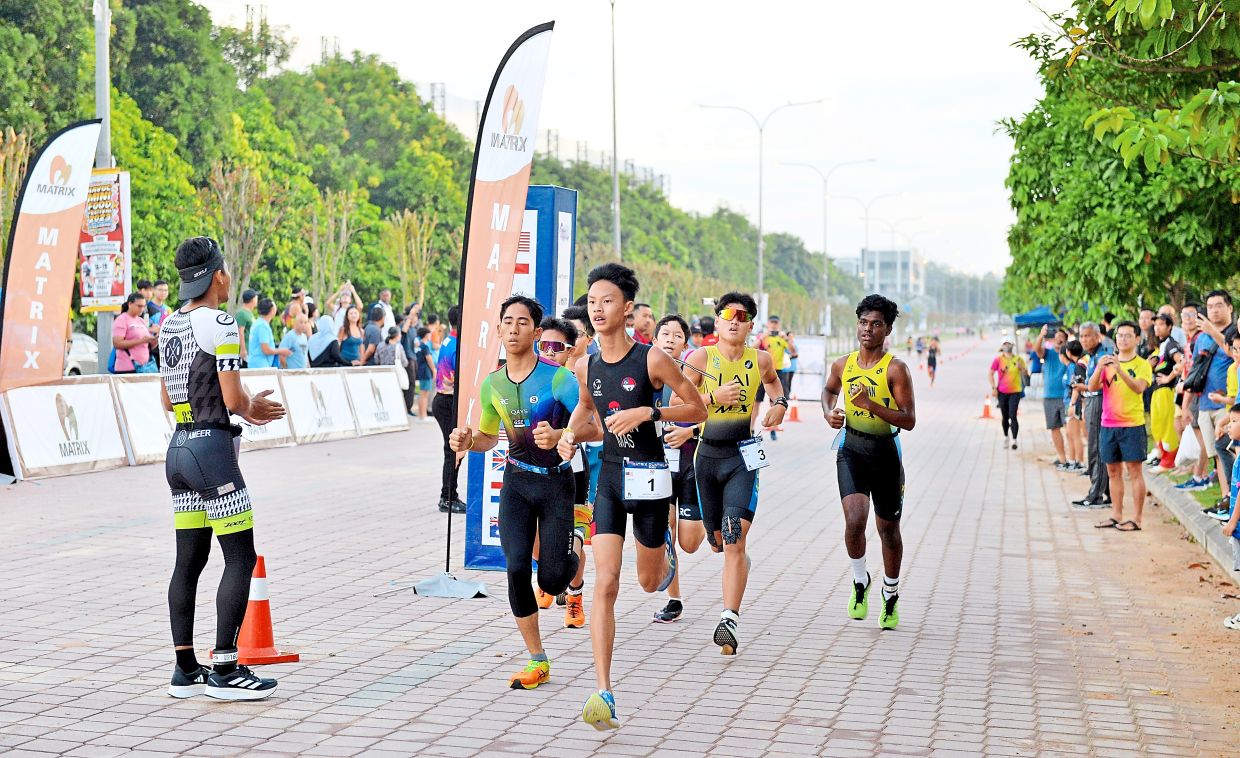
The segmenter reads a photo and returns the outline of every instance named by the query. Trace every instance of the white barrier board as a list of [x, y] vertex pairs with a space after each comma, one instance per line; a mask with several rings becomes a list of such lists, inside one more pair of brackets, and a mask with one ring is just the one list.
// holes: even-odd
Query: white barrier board
[[282, 385], [292, 431], [297, 441], [302, 444], [358, 436], [342, 370], [307, 369], [283, 372], [280, 379]]
[[16, 473], [20, 478], [34, 478], [103, 470], [128, 465], [117, 412], [108, 377], [83, 377], [58, 384], [17, 388], [4, 393], [3, 400], [5, 426]]
[[125, 432], [134, 463], [140, 465], [159, 462], [165, 459], [168, 445], [175, 429], [175, 417], [163, 409], [161, 395], [161, 381], [157, 374], [112, 376], [112, 383], [120, 409]]
[[[253, 425], [234, 415], [231, 422], [242, 427], [242, 450], [259, 449], [293, 444], [295, 441], [289, 415], [263, 425]], [[272, 390], [271, 399], [287, 406], [280, 378], [281, 371], [272, 369], [244, 370], [240, 372], [242, 386], [251, 396], [266, 390]]]
[[394, 368], [388, 367], [360, 368], [343, 370], [359, 431], [363, 435], [408, 429], [409, 420], [404, 404], [404, 395], [399, 385]]

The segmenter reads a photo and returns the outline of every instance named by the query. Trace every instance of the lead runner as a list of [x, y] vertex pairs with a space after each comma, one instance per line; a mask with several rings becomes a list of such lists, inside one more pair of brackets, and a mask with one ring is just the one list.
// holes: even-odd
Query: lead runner
[[[882, 629], [894, 629], [898, 623], [898, 586], [903, 550], [899, 524], [902, 513], [904, 482], [901, 448], [897, 436], [900, 430], [912, 430], [916, 424], [915, 405], [911, 376], [906, 364], [884, 348], [899, 310], [895, 302], [874, 293], [864, 298], [856, 307], [858, 350], [833, 362], [822, 396], [823, 413], [831, 428], [843, 429], [837, 440], [837, 477], [846, 522], [845, 543], [852, 565], [853, 589], [847, 609], [851, 619], [867, 618], [870, 577], [866, 569], [866, 528], [871, 500], [882, 547], [884, 568], [883, 607], [879, 622]], [[835, 408], [844, 383], [849, 387], [843, 408]]]

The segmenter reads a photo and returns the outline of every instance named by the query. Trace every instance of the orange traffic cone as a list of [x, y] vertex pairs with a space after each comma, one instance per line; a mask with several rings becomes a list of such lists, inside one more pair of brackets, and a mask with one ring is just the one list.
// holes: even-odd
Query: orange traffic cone
[[988, 392], [985, 396], [983, 410], [982, 414], [979, 418], [984, 420], [988, 420], [992, 418], [990, 406], [990, 400], [991, 396]]
[[280, 651], [275, 645], [269, 599], [264, 557], [259, 555], [251, 580], [248, 607], [239, 634], [238, 643], [239, 663], [245, 665], [270, 664], [293, 662], [299, 662], [299, 654]]
[[797, 399], [795, 395], [791, 396], [788, 411], [788, 416], [786, 421], [791, 422], [800, 422], [797, 404]]

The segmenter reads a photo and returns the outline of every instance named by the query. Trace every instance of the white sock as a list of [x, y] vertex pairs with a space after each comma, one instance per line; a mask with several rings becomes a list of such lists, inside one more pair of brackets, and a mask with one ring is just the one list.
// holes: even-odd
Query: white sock
[[739, 621], [739, 614], [731, 610], [725, 609], [721, 614], [721, 620], [730, 620], [735, 626]]
[[899, 585], [899, 581], [898, 577], [894, 578], [890, 577], [884, 575], [882, 594], [884, 600], [888, 599], [892, 596], [898, 594]]
[[859, 558], [851, 558], [853, 582], [857, 584], [867, 584], [868, 578], [866, 567], [866, 559], [864, 555]]

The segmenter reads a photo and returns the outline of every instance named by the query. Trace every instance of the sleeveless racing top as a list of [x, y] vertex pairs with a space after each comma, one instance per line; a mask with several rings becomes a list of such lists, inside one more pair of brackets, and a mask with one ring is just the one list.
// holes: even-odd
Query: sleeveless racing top
[[[681, 454], [682, 468], [686, 468], [683, 463], [687, 457], [690, 462], [697, 446], [697, 439], [691, 438], [680, 446]], [[669, 407], [674, 393], [670, 386], [665, 386], [661, 392], [660, 401], [660, 407], [665, 408]], [[696, 426], [696, 424], [685, 422], [663, 422], [665, 434], [670, 427], [676, 426], [688, 428]]]
[[[601, 352], [589, 357], [587, 382], [601, 422], [605, 422], [608, 417], [623, 410], [642, 407], [656, 407], [659, 393], [649, 378], [647, 359], [651, 345], [635, 343], [623, 359], [610, 364], [603, 360]], [[646, 421], [626, 434], [617, 436], [604, 427], [603, 460], [620, 463], [625, 457], [638, 461], [664, 461], [663, 447], [655, 422]]]
[[889, 408], [898, 408], [891, 393], [888, 381], [888, 370], [893, 357], [892, 352], [885, 353], [873, 367], [863, 368], [858, 364], [859, 351], [848, 354], [842, 376], [842, 389], [845, 399], [846, 423], [847, 428], [870, 434], [885, 436], [895, 433], [895, 428], [870, 412], [858, 409], [852, 403], [850, 399], [856, 385], [864, 386], [873, 401]]
[[761, 384], [761, 376], [758, 364], [758, 351], [751, 347], [744, 348], [740, 359], [735, 361], [727, 359], [717, 345], [703, 348], [706, 352], [706, 371], [713, 376], [704, 378], [702, 389], [704, 393], [715, 393], [724, 385], [736, 382], [741, 385], [741, 394], [735, 405], [725, 405], [710, 402], [707, 406], [708, 414], [702, 436], [707, 442], [735, 442], [752, 437], [752, 423], [756, 394]]
[[539, 467], [556, 468], [563, 462], [556, 449], [545, 450], [536, 446], [533, 431], [543, 420], [556, 429], [565, 427], [579, 400], [579, 387], [575, 376], [566, 369], [540, 358], [529, 375], [518, 382], [513, 382], [504, 366], [485, 377], [480, 389], [481, 414], [478, 431], [495, 436], [502, 424], [508, 443], [508, 455], [516, 460]]
[[240, 341], [238, 327], [234, 317], [220, 310], [201, 306], [187, 312], [176, 310], [164, 320], [160, 330], [159, 347], [162, 360], [161, 375], [178, 423], [194, 423], [231, 424], [216, 372], [240, 370]]

